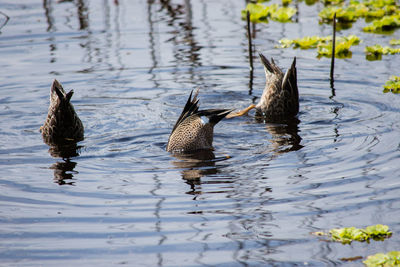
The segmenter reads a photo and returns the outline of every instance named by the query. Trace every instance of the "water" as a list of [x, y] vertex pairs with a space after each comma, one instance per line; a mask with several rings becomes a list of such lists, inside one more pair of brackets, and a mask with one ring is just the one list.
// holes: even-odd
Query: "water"
[[[257, 25], [254, 42], [258, 51], [275, 58], [280, 66], [287, 68], [295, 55], [297, 59], [300, 98], [299, 125], [276, 125], [257, 122], [252, 115], [223, 121], [215, 127], [214, 153], [192, 157], [173, 156], [165, 151], [168, 136], [191, 90], [199, 87], [202, 108], [243, 108], [259, 99], [263, 89], [264, 75], [260, 62], [256, 60], [252, 86], [248, 66], [245, 26], [239, 17], [246, 1], [139, 1], [4, 1], [0, 5], [0, 10], [12, 18], [0, 33], [0, 187], [0, 266], [7, 266], [111, 266], [118, 265], [141, 266], [330, 266], [335, 265], [360, 266], [362, 261], [346, 262], [340, 259], [398, 250], [400, 226], [400, 171], [398, 165], [400, 154], [400, 104], [398, 95], [382, 94], [382, 85], [399, 68], [400, 56], [384, 56], [381, 61], [366, 61], [363, 48], [374, 43], [387, 44], [391, 38], [400, 38], [398, 30], [391, 36], [364, 34], [359, 31], [366, 22], [360, 21], [340, 34], [357, 33], [365, 42], [354, 49], [352, 59], [336, 60], [334, 91], [329, 86], [330, 59], [316, 59], [314, 50], [275, 49], [276, 42], [283, 37], [295, 38], [307, 35], [327, 35], [331, 33], [330, 25], [318, 25], [316, 16], [322, 5], [307, 6], [299, 2], [298, 23]], [[66, 90], [74, 89], [73, 104], [85, 126], [85, 139], [72, 157], [64, 158], [43, 143], [39, 130], [46, 117], [51, 81], [58, 78]], [[347, 226], [363, 227], [380, 223], [389, 225], [394, 235], [383, 242], [343, 244], [328, 242], [309, 233]]]

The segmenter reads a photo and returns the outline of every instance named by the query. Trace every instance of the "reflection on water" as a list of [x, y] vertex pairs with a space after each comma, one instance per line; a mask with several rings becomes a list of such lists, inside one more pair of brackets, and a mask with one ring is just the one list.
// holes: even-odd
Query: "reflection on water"
[[68, 158], [60, 162], [60, 161], [53, 164], [53, 165], [49, 168], [54, 170], [54, 182], [59, 184], [60, 185], [74, 185], [73, 174], [77, 174], [77, 172], [74, 172], [74, 168], [76, 167], [77, 163], [72, 161]]
[[[399, 155], [400, 110], [396, 96], [382, 95], [380, 87], [397, 66], [396, 58], [386, 57], [372, 64], [364, 59], [363, 46], [355, 47], [352, 59], [337, 60], [335, 67], [335, 89], [329, 86], [329, 59], [315, 59], [315, 51], [275, 49], [278, 39], [314, 35], [325, 36], [331, 34], [331, 27], [317, 23], [320, 5], [308, 6], [303, 2], [294, 3], [299, 9], [297, 22], [284, 24], [274, 23], [253, 25], [256, 50], [276, 59], [279, 65], [286, 66], [297, 56], [301, 107], [298, 121], [273, 124], [247, 116], [225, 121], [215, 128], [214, 150], [185, 155], [171, 155], [164, 150], [168, 136], [190, 90], [200, 86], [202, 93], [201, 105], [208, 108], [244, 107], [261, 95], [266, 81], [261, 63], [256, 59], [254, 71], [249, 73], [245, 23], [239, 17], [245, 2], [226, 0], [217, 1], [161, 0], [133, 1], [87, 1], [7, 1], [1, 8], [12, 20], [1, 29], [0, 48], [1, 95], [0, 100], [0, 188], [0, 239], [0, 257], [3, 265], [18, 266], [95, 265], [188, 266], [319, 266], [350, 265], [340, 259], [397, 249], [400, 237], [396, 235], [383, 242], [345, 246], [336, 243], [320, 241], [308, 233], [337, 227], [354, 226], [360, 227], [380, 223], [388, 224], [393, 232], [399, 232]], [[87, 131], [85, 140], [78, 144], [45, 146], [37, 130], [46, 115], [48, 96], [47, 81], [54, 78], [61, 80], [75, 90], [74, 105]], [[367, 45], [372, 45], [374, 35], [361, 34]], [[397, 36], [381, 36], [382, 42]]]
[[285, 124], [275, 124], [267, 123], [266, 126], [267, 131], [272, 135], [271, 144], [272, 142], [273, 151], [277, 154], [285, 153], [293, 151], [297, 151], [303, 147], [300, 143], [302, 139], [299, 134], [298, 135], [299, 130], [298, 126], [299, 122], [298, 120], [294, 120]]
[[51, 156], [55, 158], [62, 158], [64, 161], [59, 161], [51, 165], [50, 169], [54, 169], [54, 181], [60, 185], [74, 185], [73, 175], [78, 173], [73, 171], [77, 164], [76, 162], [70, 160], [70, 158], [79, 156], [79, 152], [82, 147], [77, 145], [74, 141], [73, 143], [57, 145], [51, 145], [48, 151]]
[[182, 178], [188, 182], [193, 181], [199, 180], [202, 176], [212, 174], [216, 174], [217, 170], [215, 167], [215, 157], [214, 153], [210, 150], [200, 150], [193, 153], [187, 154], [172, 154], [177, 160], [171, 163], [178, 168], [182, 169]]

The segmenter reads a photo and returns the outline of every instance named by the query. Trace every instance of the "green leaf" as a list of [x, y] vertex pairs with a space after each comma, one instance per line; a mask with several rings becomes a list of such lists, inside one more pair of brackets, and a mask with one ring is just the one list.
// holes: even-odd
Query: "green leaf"
[[378, 254], [368, 256], [366, 260], [362, 262], [367, 266], [370, 267], [382, 267], [399, 266], [400, 264], [400, 251], [391, 251], [386, 254], [382, 253], [376, 253]]
[[[360, 229], [355, 227], [335, 228], [330, 230], [329, 233], [333, 241], [340, 242], [344, 244], [349, 244], [353, 241], [357, 241], [361, 242], [368, 241], [372, 238], [375, 240], [382, 240], [385, 238], [390, 237], [392, 233], [389, 231], [389, 227], [385, 225], [378, 224], [378, 225], [369, 226], [364, 229]], [[400, 77], [397, 77], [399, 82], [400, 82]]]
[[[391, 76], [389, 80], [385, 83], [383, 93], [391, 92], [395, 94], [396, 94], [400, 93], [400, 76]], [[391, 232], [390, 233], [391, 235]]]
[[348, 228], [331, 229], [330, 232], [331, 236], [334, 241], [342, 242], [344, 244], [349, 244], [353, 241], [360, 241], [360, 242], [364, 241], [368, 239], [368, 234], [367, 234], [361, 229], [360, 229], [353, 227], [346, 227]]
[[400, 48], [393, 48], [388, 46], [384, 46], [384, 47], [379, 44], [374, 44], [376, 45], [365, 47], [365, 52], [367, 56], [371, 56], [386, 55], [390, 54], [391, 55], [400, 53]]
[[391, 41], [390, 39], [390, 43], [389, 41], [390, 45], [400, 45], [400, 39], [392, 39]]
[[291, 18], [295, 15], [297, 11], [295, 8], [287, 7], [282, 7], [271, 13], [271, 19], [275, 21], [282, 22], [287, 22], [291, 21]]
[[378, 20], [375, 20], [370, 24], [363, 28], [364, 32], [379, 33], [384, 33], [395, 29], [399, 27], [400, 27], [400, 15], [392, 15], [390, 16], [385, 16]]
[[246, 5], [246, 9], [241, 11], [242, 19], [246, 19], [246, 12], [249, 11], [250, 13], [250, 20], [255, 23], [262, 22], [267, 23], [269, 18], [276, 21], [281, 22], [289, 22], [293, 16], [298, 11], [294, 8], [288, 7], [279, 7], [278, 4], [273, 4], [268, 6], [258, 3], [250, 3]]

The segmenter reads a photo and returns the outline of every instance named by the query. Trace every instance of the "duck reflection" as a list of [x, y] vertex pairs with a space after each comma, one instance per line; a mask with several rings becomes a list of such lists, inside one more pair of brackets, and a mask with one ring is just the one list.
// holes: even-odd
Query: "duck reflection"
[[73, 174], [75, 174], [78, 172], [74, 171], [73, 171], [77, 164], [77, 163], [72, 161], [68, 158], [63, 161], [54, 163], [54, 164], [49, 168], [54, 170], [54, 182], [60, 185], [74, 185], [74, 183]]
[[182, 179], [189, 181], [199, 181], [200, 178], [205, 175], [218, 173], [215, 167], [215, 157], [214, 153], [210, 150], [200, 150], [192, 153], [178, 154], [172, 154], [177, 160], [172, 162], [175, 167], [182, 169]]
[[77, 174], [78, 172], [73, 170], [77, 164], [76, 162], [70, 160], [70, 158], [79, 156], [79, 151], [82, 146], [79, 146], [75, 143], [68, 143], [70, 144], [54, 145], [56, 144], [50, 145], [49, 152], [50, 155], [55, 158], [61, 158], [62, 160], [55, 163], [51, 165], [50, 169], [54, 169], [54, 182], [60, 185], [74, 185], [73, 174]]
[[200, 150], [192, 153], [178, 154], [171, 154], [177, 159], [171, 162], [175, 167], [181, 170], [182, 177], [191, 188], [191, 191], [187, 194], [195, 194], [193, 195], [201, 194], [201, 191], [197, 186], [201, 185], [201, 181], [200, 178], [206, 175], [217, 174], [218, 170], [215, 164], [218, 161], [226, 159], [226, 157], [222, 158], [216, 158], [212, 150]]
[[281, 154], [293, 151], [297, 151], [303, 147], [300, 143], [302, 139], [299, 134], [299, 130], [298, 125], [300, 122], [297, 118], [288, 120], [283, 123], [266, 123], [264, 122], [263, 118], [256, 117], [256, 121], [259, 123], [265, 123], [265, 125], [266, 129], [272, 136], [271, 141], [272, 151], [276, 154]]

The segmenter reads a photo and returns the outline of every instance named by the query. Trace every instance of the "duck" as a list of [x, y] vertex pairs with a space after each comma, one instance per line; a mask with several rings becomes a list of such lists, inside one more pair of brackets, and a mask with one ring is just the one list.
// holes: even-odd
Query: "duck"
[[273, 58], [272, 57], [270, 62], [262, 53], [259, 53], [260, 58], [264, 68], [266, 79], [266, 84], [259, 102], [255, 106], [256, 112], [256, 116], [262, 116], [266, 122], [279, 122], [289, 120], [295, 118], [299, 111], [299, 95], [298, 91], [297, 80], [296, 57], [295, 56], [290, 67], [285, 73], [278, 67]]
[[84, 127], [71, 102], [71, 99], [74, 92], [72, 90], [67, 93], [64, 90], [62, 85], [54, 78], [50, 91], [50, 103], [46, 120], [40, 129], [44, 142], [49, 145], [57, 145], [80, 142], [84, 139]]
[[169, 137], [166, 149], [168, 152], [179, 153], [184, 153], [205, 150], [213, 150], [213, 136], [214, 126], [234, 110], [230, 109], [215, 109], [199, 110], [199, 101], [198, 97], [199, 89], [197, 89], [193, 96], [193, 89], [191, 92], [181, 114], [175, 124]]

